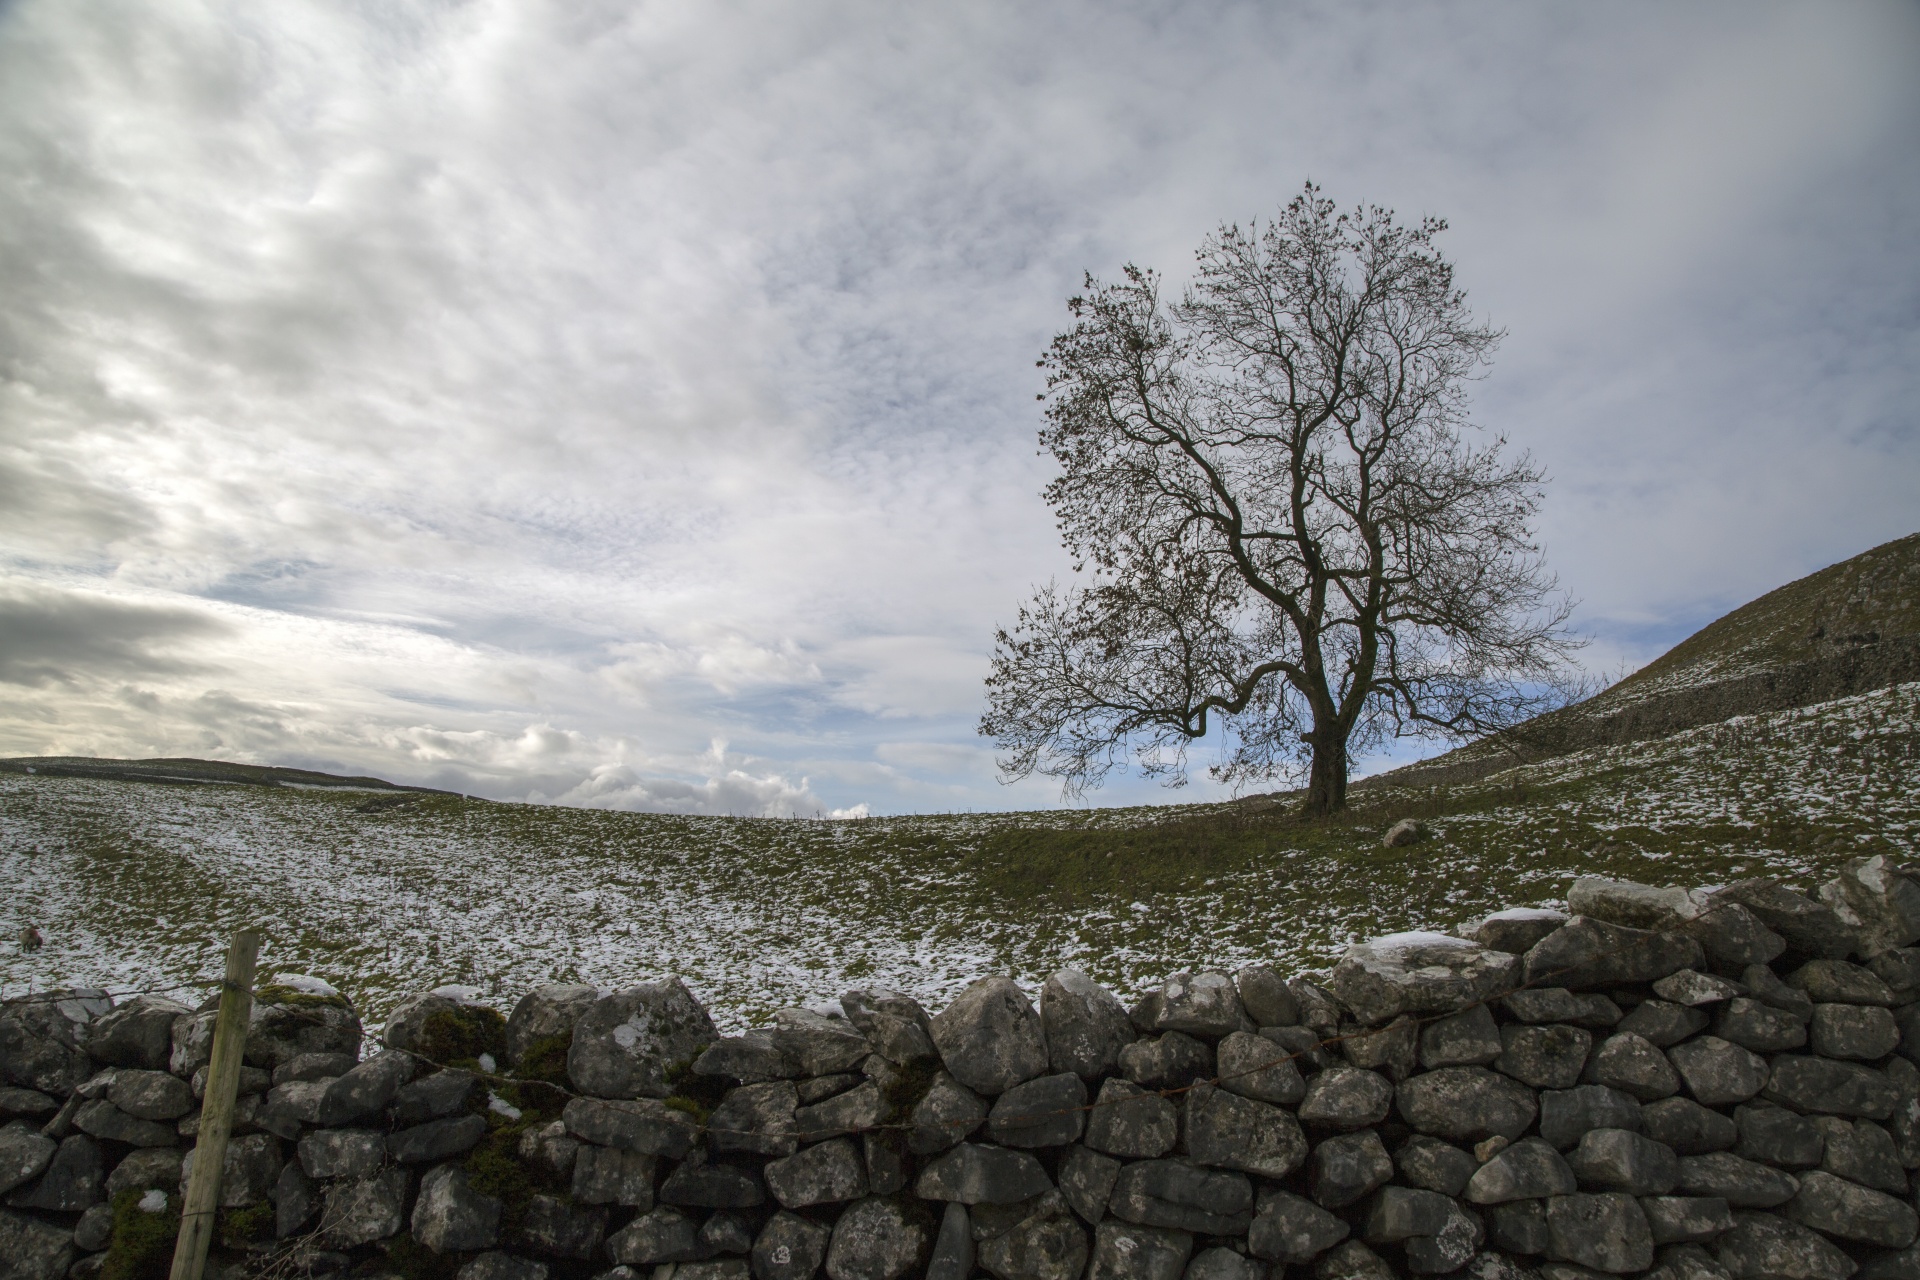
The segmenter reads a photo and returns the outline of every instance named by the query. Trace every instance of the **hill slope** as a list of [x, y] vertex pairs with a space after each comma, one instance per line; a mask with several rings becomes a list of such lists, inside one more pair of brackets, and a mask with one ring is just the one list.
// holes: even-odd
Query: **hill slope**
[[[1305, 824], [1281, 810], [1228, 805], [814, 822], [680, 817], [473, 802], [442, 793], [369, 813], [363, 794], [297, 787], [169, 786], [94, 777], [0, 774], [0, 980], [6, 994], [81, 982], [123, 989], [214, 973], [228, 931], [244, 923], [266, 929], [263, 967], [317, 973], [347, 990], [373, 1019], [401, 994], [456, 980], [504, 997], [557, 977], [614, 986], [669, 972], [680, 974], [734, 1027], [775, 1007], [824, 1000], [861, 981], [893, 985], [939, 1005], [971, 976], [1002, 971], [1028, 984], [1070, 963], [1127, 992], [1179, 969], [1234, 965], [1257, 958], [1308, 967], [1332, 960], [1351, 937], [1457, 925], [1496, 907], [1561, 899], [1572, 875], [1590, 873], [1695, 885], [1766, 871], [1805, 886], [1865, 852], [1920, 856], [1920, 682], [1809, 707], [1746, 717], [1650, 741], [1595, 747], [1461, 784], [1380, 784], [1357, 793], [1355, 811], [1333, 823]], [[1407, 849], [1380, 848], [1384, 827], [1408, 814], [1426, 818], [1435, 838]], [[22, 954], [10, 939], [26, 924], [47, 936], [44, 950]]]
[[1742, 715], [1808, 706], [1920, 678], [1920, 533], [1885, 544], [1776, 589], [1713, 622], [1654, 661], [1593, 698], [1488, 739], [1381, 776], [1400, 784], [1468, 780], [1525, 760], [1539, 760], [1597, 745], [1643, 741]]

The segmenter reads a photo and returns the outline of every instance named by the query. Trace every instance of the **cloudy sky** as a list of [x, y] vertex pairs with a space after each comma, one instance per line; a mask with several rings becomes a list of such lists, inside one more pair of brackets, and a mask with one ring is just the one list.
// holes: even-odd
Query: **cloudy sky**
[[[192, 755], [359, 771], [501, 797], [703, 812], [919, 811], [1056, 804], [1051, 782], [1001, 787], [974, 728], [994, 625], [1063, 564], [1043, 502], [1034, 365], [1084, 270], [1109, 276], [1130, 259], [1180, 279], [1208, 230], [1268, 214], [1311, 177], [1336, 199], [1449, 218], [1445, 244], [1478, 312], [1511, 332], [1475, 403], [1478, 422], [1534, 453], [1554, 477], [1540, 532], [1601, 670], [1639, 664], [1733, 604], [1920, 525], [1920, 8], [1910, 4], [790, 4], [471, 0], [465, 3], [0, 1], [0, 754]], [[1096, 803], [1165, 796], [1120, 779]]]

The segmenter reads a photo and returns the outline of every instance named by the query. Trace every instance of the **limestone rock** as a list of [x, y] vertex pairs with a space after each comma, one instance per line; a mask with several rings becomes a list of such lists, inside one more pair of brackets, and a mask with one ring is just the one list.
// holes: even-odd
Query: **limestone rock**
[[1740, 1137], [1734, 1153], [1745, 1159], [1756, 1160], [1783, 1168], [1810, 1168], [1820, 1164], [1824, 1150], [1824, 1136], [1814, 1120], [1770, 1103], [1760, 1102], [1737, 1109], [1735, 1120]]
[[1672, 1150], [1640, 1134], [1621, 1129], [1596, 1129], [1587, 1132], [1566, 1160], [1580, 1186], [1591, 1190], [1624, 1192], [1636, 1196], [1665, 1195], [1672, 1191], [1678, 1179], [1678, 1160]]
[[1676, 930], [1700, 942], [1710, 966], [1721, 972], [1735, 972], [1751, 965], [1767, 965], [1784, 953], [1787, 946], [1786, 940], [1765, 925], [1752, 911], [1734, 901], [1712, 902], [1696, 917], [1679, 925]]
[[795, 1111], [794, 1125], [802, 1142], [812, 1142], [839, 1135], [858, 1133], [872, 1129], [881, 1122], [885, 1104], [877, 1082], [871, 1079], [857, 1087], [810, 1106], [802, 1106]]
[[768, 1034], [772, 1043], [789, 1060], [795, 1063], [805, 1076], [819, 1076], [855, 1070], [874, 1050], [871, 1044], [849, 1019], [828, 1016], [805, 1009], [791, 1008], [776, 1011], [773, 1015], [775, 1026]]
[[1482, 1165], [1471, 1153], [1429, 1135], [1415, 1134], [1404, 1142], [1394, 1156], [1394, 1166], [1403, 1180], [1411, 1185], [1454, 1197], [1462, 1195], [1470, 1180]]
[[559, 1042], [570, 1048], [574, 1025], [600, 995], [596, 988], [583, 984], [555, 983], [537, 987], [523, 995], [515, 1004], [506, 1022], [506, 1059], [508, 1065], [518, 1067], [535, 1044]]
[[1363, 1069], [1379, 1071], [1396, 1084], [1415, 1072], [1419, 1065], [1421, 1021], [1412, 1015], [1402, 1015], [1384, 1026], [1368, 1027], [1353, 1023], [1343, 1023], [1340, 1029], [1339, 1050], [1350, 1064]]
[[38, 1131], [21, 1126], [10, 1125], [0, 1129], [0, 1195], [42, 1177], [53, 1160], [58, 1144]]
[[1310, 1077], [1298, 1114], [1300, 1121], [1345, 1129], [1357, 1129], [1377, 1124], [1389, 1114], [1393, 1103], [1395, 1086], [1384, 1076], [1372, 1071], [1349, 1067], [1332, 1067]]
[[316, 1130], [301, 1138], [296, 1146], [300, 1166], [308, 1176], [317, 1179], [358, 1179], [372, 1174], [380, 1167], [385, 1155], [384, 1137], [376, 1131], [355, 1129]]
[[139, 994], [87, 1023], [81, 1038], [85, 1049], [92, 1059], [114, 1066], [162, 1071], [167, 1069], [171, 1053], [173, 1024], [176, 1019], [192, 1012], [184, 1005], [161, 996]]
[[1351, 1232], [1349, 1225], [1320, 1206], [1289, 1192], [1276, 1190], [1264, 1193], [1249, 1231], [1248, 1246], [1254, 1256], [1284, 1265], [1306, 1264], [1347, 1238]]
[[0, 1210], [0, 1259], [4, 1259], [6, 1280], [63, 1280], [74, 1260], [73, 1232], [22, 1214]]
[[729, 1165], [710, 1163], [698, 1158], [690, 1158], [674, 1168], [659, 1188], [657, 1197], [663, 1204], [712, 1209], [743, 1209], [755, 1207], [764, 1202], [765, 1194], [758, 1178], [750, 1171]]
[[[220, 1208], [241, 1209], [261, 1203], [269, 1197], [284, 1163], [279, 1139], [267, 1134], [249, 1134], [231, 1138], [224, 1155], [220, 1183]], [[196, 1152], [189, 1151], [182, 1161], [180, 1177], [183, 1186], [190, 1185]]]
[[[771, 1218], [756, 1237], [750, 1256], [752, 1271], [757, 1280], [811, 1280], [825, 1261], [831, 1235], [831, 1228], [781, 1210]], [[945, 1277], [944, 1280], [966, 1280], [966, 1271], [955, 1277]]]
[[1837, 1247], [1801, 1225], [1774, 1214], [1737, 1213], [1734, 1227], [1717, 1239], [1713, 1248], [1718, 1261], [1735, 1280], [1772, 1280], [1776, 1277], [1790, 1277], [1794, 1280], [1847, 1280], [1856, 1271], [1856, 1264]]
[[1089, 1247], [1085, 1231], [1073, 1217], [1057, 1193], [1051, 1193], [1036, 1200], [1014, 1224], [978, 1240], [978, 1264], [1000, 1280], [1080, 1280], [1088, 1262]]
[[1025, 1152], [964, 1142], [925, 1164], [915, 1184], [914, 1194], [924, 1200], [955, 1201], [969, 1205], [1018, 1203], [1051, 1190], [1053, 1184], [1036, 1158]]
[[1406, 847], [1422, 842], [1428, 838], [1428, 830], [1424, 825], [1414, 818], [1405, 818], [1394, 823], [1382, 837], [1382, 848], [1399, 848]]
[[1576, 1177], [1568, 1163], [1552, 1145], [1539, 1138], [1524, 1138], [1505, 1149], [1479, 1167], [1466, 1184], [1466, 1200], [1477, 1205], [1491, 1205], [1526, 1199], [1538, 1199], [1571, 1194], [1577, 1190]]
[[678, 978], [669, 978], [598, 997], [576, 1022], [567, 1062], [568, 1075], [580, 1093], [602, 1098], [667, 1097], [671, 1092], [669, 1077], [674, 1071], [688, 1068], [717, 1036], [707, 1012]]
[[1553, 984], [1575, 990], [1655, 981], [1682, 969], [1699, 968], [1704, 964], [1704, 953], [1698, 941], [1683, 935], [1630, 928], [1578, 915], [1534, 946], [1525, 956], [1524, 977], [1529, 984]]
[[[1367, 1130], [1356, 1133], [1338, 1135], [1320, 1143], [1313, 1149], [1311, 1186], [1314, 1201], [1324, 1209], [1337, 1209], [1356, 1203], [1390, 1180], [1396, 1169], [1376, 1131]], [[1337, 1238], [1324, 1242], [1322, 1249], [1337, 1242]]]
[[1512, 1141], [1529, 1130], [1539, 1111], [1534, 1092], [1516, 1081], [1481, 1067], [1448, 1067], [1408, 1079], [1397, 1090], [1399, 1113], [1416, 1131], [1455, 1141], [1475, 1142], [1496, 1135]]
[[1306, 1084], [1297, 1062], [1278, 1046], [1263, 1036], [1236, 1031], [1221, 1039], [1216, 1051], [1216, 1068], [1222, 1089], [1254, 1100], [1281, 1105], [1295, 1105], [1304, 1098]]
[[1169, 1031], [1157, 1037], [1139, 1040], [1125, 1046], [1119, 1053], [1120, 1070], [1127, 1079], [1150, 1088], [1179, 1088], [1214, 1075], [1214, 1054], [1207, 1044], [1181, 1032]]
[[1058, 1174], [1059, 1189], [1069, 1206], [1089, 1224], [1097, 1224], [1105, 1217], [1108, 1203], [1121, 1166], [1121, 1161], [1076, 1144], [1068, 1150], [1061, 1159]]
[[1534, 945], [1565, 923], [1569, 917], [1563, 912], [1552, 909], [1530, 908], [1513, 908], [1490, 914], [1479, 923], [1471, 935], [1483, 947], [1522, 956]]
[[694, 1261], [706, 1255], [706, 1247], [699, 1241], [694, 1221], [679, 1210], [668, 1206], [661, 1206], [643, 1214], [606, 1239], [606, 1252], [617, 1265], [638, 1266]]
[[1891, 1115], [1899, 1096], [1885, 1074], [1855, 1063], [1784, 1054], [1774, 1058], [1770, 1078], [1762, 1096], [1804, 1112], [1884, 1120]]
[[1886, 983], [1868, 968], [1835, 959], [1816, 959], [1804, 964], [1786, 979], [1789, 986], [1804, 993], [1813, 1003], [1843, 1003], [1887, 1007], [1896, 1003], [1893, 993]]
[[1048, 1051], [1041, 1019], [1024, 993], [1008, 978], [985, 978], [972, 983], [944, 1010], [932, 1019], [933, 1039], [948, 1072], [963, 1085], [989, 1098], [1048, 1071]]
[[1688, 969], [1675, 972], [1653, 984], [1654, 992], [1663, 999], [1686, 1007], [1700, 1007], [1727, 1001], [1743, 994], [1742, 988], [1722, 978]]
[[1010, 1147], [1039, 1148], [1066, 1146], [1079, 1140], [1086, 1126], [1088, 1096], [1085, 1081], [1077, 1074], [1065, 1072], [1059, 1074], [1042, 1076], [1010, 1088], [996, 1099], [988, 1114], [988, 1132], [994, 1141]]
[[1765, 926], [1782, 937], [1793, 952], [1818, 958], [1845, 959], [1859, 944], [1858, 934], [1830, 907], [1789, 889], [1770, 879], [1758, 878], [1738, 881], [1709, 895], [1709, 906], [1731, 901], [1745, 907]]
[[1613, 1028], [1622, 1020], [1621, 1010], [1605, 994], [1577, 993], [1563, 987], [1534, 987], [1512, 992], [1500, 1002], [1514, 1019], [1527, 1024], [1563, 1023], [1594, 1030]]
[[1810, 1017], [1798, 1017], [1754, 999], [1740, 997], [1732, 1000], [1720, 1009], [1714, 1024], [1714, 1033], [1722, 1039], [1756, 1052], [1773, 1053], [1800, 1048], [1806, 1044], [1808, 1037], [1806, 1027]]
[[1769, 1080], [1770, 1068], [1766, 1060], [1753, 1052], [1715, 1036], [1708, 1035], [1696, 1038], [1667, 1051], [1667, 1057], [1695, 1099], [1708, 1106], [1722, 1106], [1742, 1102], [1757, 1095]]
[[1631, 1032], [1617, 1032], [1599, 1045], [1590, 1058], [1583, 1077], [1586, 1082], [1621, 1090], [1645, 1103], [1677, 1093], [1681, 1080], [1664, 1053], [1644, 1038]]
[[1686, 1195], [1720, 1197], [1737, 1209], [1767, 1209], [1783, 1204], [1797, 1192], [1799, 1184], [1793, 1176], [1725, 1152], [1679, 1158], [1677, 1190]]
[[454, 1276], [454, 1280], [547, 1280], [549, 1269], [546, 1264], [516, 1257], [497, 1251], [488, 1251], [480, 1254], [462, 1265]]
[[386, 1140], [387, 1153], [396, 1163], [407, 1164], [427, 1163], [442, 1160], [470, 1151], [486, 1134], [486, 1121], [478, 1115], [470, 1114], [431, 1121], [389, 1135]]
[[304, 1053], [336, 1053], [358, 1058], [363, 1036], [362, 1022], [352, 1008], [339, 998], [323, 999], [292, 989], [268, 984], [257, 990], [252, 1006], [244, 1054], [250, 1065], [272, 1069]]
[[567, 1103], [562, 1116], [569, 1133], [587, 1142], [643, 1154], [680, 1158], [691, 1149], [698, 1136], [698, 1126], [688, 1114], [649, 1099], [619, 1100], [577, 1097]]
[[492, 1248], [497, 1242], [502, 1206], [498, 1200], [475, 1191], [463, 1166], [442, 1164], [424, 1175], [411, 1220], [412, 1238], [436, 1253], [462, 1252]]
[[1643, 1197], [1641, 1201], [1655, 1245], [1709, 1242], [1732, 1227], [1733, 1220], [1727, 1201], [1716, 1197], [1660, 1196]]
[[358, 1180], [335, 1182], [328, 1186], [317, 1243], [324, 1248], [340, 1250], [356, 1248], [398, 1234], [405, 1222], [404, 1211], [410, 1180], [406, 1169], [390, 1168]]
[[1487, 1005], [1476, 1005], [1458, 1013], [1430, 1021], [1421, 1029], [1419, 1043], [1420, 1065], [1428, 1071], [1451, 1066], [1484, 1065], [1492, 1062], [1502, 1054], [1503, 1046], [1500, 1031]]
[[1086, 1280], [1181, 1280], [1193, 1243], [1191, 1235], [1182, 1231], [1160, 1228], [1108, 1218], [1096, 1227]]
[[1405, 933], [1353, 945], [1329, 975], [1327, 987], [1364, 1024], [1384, 1023], [1403, 1013], [1450, 1013], [1518, 985], [1519, 963], [1511, 953], [1490, 950], [1458, 938], [1435, 933]]
[[1848, 1181], [1818, 1169], [1801, 1176], [1799, 1191], [1781, 1210], [1787, 1217], [1833, 1238], [1893, 1249], [1905, 1248], [1914, 1242], [1920, 1223], [1912, 1207], [1893, 1196]]
[[1649, 1104], [1641, 1109], [1641, 1129], [1648, 1137], [1669, 1147], [1679, 1155], [1696, 1155], [1731, 1148], [1737, 1140], [1737, 1129], [1733, 1120], [1689, 1098], [1673, 1097]]
[[578, 1148], [569, 1190], [575, 1201], [584, 1204], [614, 1204], [638, 1208], [644, 1212], [653, 1206], [656, 1159], [653, 1155], [588, 1144]]
[[777, 1157], [792, 1155], [799, 1145], [795, 1133], [798, 1098], [794, 1085], [788, 1080], [738, 1086], [729, 1091], [709, 1117], [706, 1134], [715, 1152], [749, 1152]]
[[374, 1055], [329, 1083], [317, 1109], [316, 1124], [332, 1127], [367, 1121], [379, 1116], [396, 1098], [400, 1089], [411, 1081], [415, 1070], [415, 1058], [404, 1052], [387, 1051]]
[[1201, 1251], [1192, 1258], [1185, 1270], [1183, 1280], [1267, 1280], [1268, 1267], [1232, 1249], [1217, 1245]]
[[805, 1148], [793, 1155], [770, 1162], [764, 1170], [767, 1187], [783, 1208], [792, 1209], [859, 1199], [867, 1194], [868, 1188], [864, 1161], [850, 1139], [842, 1137]]
[[885, 989], [867, 987], [853, 989], [841, 997], [841, 1006], [852, 1025], [866, 1037], [876, 1053], [898, 1065], [936, 1058], [938, 1053], [932, 1038], [931, 1020], [920, 1004], [905, 994]]
[[930, 1224], [897, 1201], [870, 1197], [855, 1204], [843, 1213], [833, 1227], [825, 1267], [829, 1280], [900, 1280], [923, 1265], [931, 1244]]
[[1536, 1089], [1567, 1089], [1578, 1083], [1591, 1053], [1592, 1034], [1583, 1028], [1564, 1024], [1527, 1025], [1510, 1024], [1499, 1028], [1501, 1051], [1492, 1063], [1494, 1069]]
[[1826, 1057], [1870, 1061], [1882, 1059], [1900, 1044], [1901, 1034], [1893, 1013], [1885, 1008], [1851, 1004], [1822, 1003], [1815, 1005], [1812, 1020], [1809, 1027], [1811, 1046], [1814, 1053]]
[[1299, 1001], [1278, 971], [1268, 966], [1255, 964], [1243, 967], [1234, 975], [1242, 1006], [1258, 1027], [1298, 1025], [1300, 1018]]
[[101, 992], [88, 989], [38, 994], [29, 999], [0, 1003], [0, 1077], [13, 1084], [64, 1098], [93, 1074], [93, 1066], [82, 1044], [92, 1021], [109, 1013], [113, 1003]]
[[909, 1149], [924, 1156], [945, 1150], [968, 1136], [984, 1122], [989, 1112], [988, 1104], [942, 1069], [937, 1073], [925, 1096], [915, 1106], [910, 1115]]
[[1611, 1274], [1647, 1270], [1653, 1264], [1653, 1241], [1645, 1213], [1633, 1197], [1618, 1192], [1554, 1197], [1548, 1204], [1547, 1219], [1551, 1255], [1557, 1258]]
[[1395, 1271], [1361, 1241], [1349, 1239], [1327, 1251], [1318, 1261], [1314, 1270], [1315, 1280], [1396, 1280]]
[[738, 1036], [720, 1037], [707, 1046], [695, 1060], [692, 1071], [699, 1076], [735, 1079], [745, 1085], [796, 1078], [804, 1073], [774, 1044], [770, 1031], [756, 1030]]
[[560, 1196], [538, 1193], [530, 1197], [525, 1207], [520, 1227], [520, 1238], [534, 1251], [550, 1256], [584, 1261], [595, 1257], [605, 1236], [608, 1214], [604, 1207], [575, 1204]]
[[1712, 1017], [1707, 1011], [1660, 999], [1644, 1000], [1622, 1019], [1616, 1029], [1616, 1033], [1631, 1033], [1639, 1036], [1657, 1047], [1666, 1048], [1690, 1037], [1708, 1026]]
[[1540, 1135], [1552, 1145], [1562, 1150], [1573, 1147], [1584, 1133], [1596, 1128], [1623, 1128], [1639, 1132], [1643, 1127], [1642, 1110], [1638, 1101], [1629, 1095], [1605, 1086], [1585, 1085], [1566, 1090], [1543, 1092], [1540, 1096]]
[[1895, 1142], [1887, 1130], [1870, 1121], [1860, 1120], [1850, 1122], [1836, 1117], [1821, 1117], [1815, 1121], [1823, 1138], [1820, 1166], [1825, 1171], [1858, 1184], [1895, 1195], [1906, 1195], [1910, 1188]]
[[1215, 1039], [1240, 1029], [1253, 1030], [1253, 1025], [1242, 1008], [1237, 989], [1231, 976], [1222, 972], [1181, 973], [1168, 978], [1157, 991], [1158, 1001], [1151, 1031], [1175, 1031]]
[[1586, 916], [1612, 924], [1653, 931], [1672, 931], [1699, 915], [1705, 904], [1704, 896], [1676, 886], [1657, 887], [1633, 882], [1583, 876], [1575, 879], [1567, 892], [1568, 911], [1577, 916]]
[[1116, 1181], [1108, 1209], [1115, 1216], [1137, 1224], [1210, 1235], [1240, 1235], [1247, 1230], [1252, 1220], [1253, 1196], [1251, 1184], [1243, 1174], [1202, 1168], [1182, 1160], [1160, 1159], [1124, 1165]]
[[1834, 911], [1857, 935], [1863, 955], [1911, 946], [1920, 939], [1920, 884], [1909, 872], [1892, 864], [1883, 854], [1848, 862], [1836, 877], [1820, 887], [1819, 900]]
[[1363, 1230], [1365, 1242], [1375, 1246], [1402, 1242], [1415, 1237], [1436, 1235], [1446, 1226], [1453, 1201], [1434, 1192], [1389, 1185], [1380, 1190], [1369, 1207]]
[[1137, 1037], [1124, 1008], [1113, 994], [1081, 971], [1068, 969], [1055, 973], [1041, 989], [1040, 1014], [1050, 1067], [1054, 1072], [1069, 1072], [1092, 1080], [1118, 1071], [1120, 1051]]
[[1184, 1133], [1188, 1155], [1197, 1164], [1237, 1170], [1277, 1180], [1286, 1177], [1305, 1162], [1308, 1150], [1306, 1138], [1294, 1117], [1282, 1109], [1203, 1084], [1195, 1086], [1186, 1096]]

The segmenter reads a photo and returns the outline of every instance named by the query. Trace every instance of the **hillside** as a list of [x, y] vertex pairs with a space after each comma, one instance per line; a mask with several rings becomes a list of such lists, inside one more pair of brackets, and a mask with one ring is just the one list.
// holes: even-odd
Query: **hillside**
[[398, 784], [370, 776], [342, 776], [317, 771], [186, 758], [128, 760], [86, 757], [39, 756], [0, 758], [0, 772], [55, 777], [73, 777], [193, 785], [230, 785], [264, 787], [298, 787], [447, 795], [455, 793]]
[[1920, 533], [1885, 544], [1776, 589], [1713, 622], [1643, 668], [1590, 699], [1497, 736], [1380, 776], [1398, 785], [1468, 780], [1525, 760], [1540, 760], [1597, 745], [1642, 741], [1743, 715], [1808, 706], [1920, 678]]
[[[346, 987], [369, 1016], [380, 1017], [400, 994], [456, 980], [505, 998], [557, 976], [612, 986], [667, 972], [683, 975], [723, 1022], [737, 1026], [775, 1007], [830, 998], [858, 981], [895, 985], [937, 1006], [970, 976], [1004, 971], [1027, 983], [1070, 963], [1127, 992], [1178, 969], [1235, 965], [1256, 958], [1309, 967], [1331, 961], [1350, 938], [1413, 928], [1450, 928], [1500, 906], [1557, 901], [1576, 873], [1698, 885], [1764, 871], [1805, 887], [1865, 852], [1920, 858], [1920, 682], [1811, 706], [1740, 718], [1654, 740], [1591, 748], [1464, 783], [1370, 786], [1342, 820], [1307, 825], [1278, 807], [1213, 806], [817, 821], [695, 818], [486, 803], [436, 793], [384, 808], [338, 788], [159, 785], [108, 778], [0, 772], [0, 980], [7, 995], [74, 982], [122, 989], [207, 976], [230, 929], [247, 922], [267, 930], [263, 966], [314, 973]], [[1424, 817], [1434, 838], [1406, 849], [1383, 850], [1379, 835], [1401, 816]], [[47, 938], [43, 950], [22, 954], [11, 939], [30, 924]]]

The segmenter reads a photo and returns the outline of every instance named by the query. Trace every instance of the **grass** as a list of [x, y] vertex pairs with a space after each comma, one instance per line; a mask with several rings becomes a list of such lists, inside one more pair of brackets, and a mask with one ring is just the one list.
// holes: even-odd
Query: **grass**
[[[1219, 805], [816, 821], [696, 818], [484, 803], [441, 794], [369, 814], [354, 795], [280, 788], [196, 787], [0, 774], [0, 873], [14, 890], [0, 905], [0, 939], [37, 924], [47, 946], [25, 955], [0, 942], [0, 977], [9, 995], [71, 981], [124, 988], [215, 973], [227, 932], [244, 923], [266, 929], [263, 969], [316, 973], [351, 995], [371, 1026], [403, 995], [449, 981], [478, 985], [501, 1010], [535, 983], [568, 979], [609, 987], [679, 973], [727, 1026], [749, 1024], [779, 1006], [821, 1002], [860, 982], [893, 985], [937, 1006], [973, 977], [1005, 972], [1028, 984], [1072, 964], [1129, 993], [1176, 970], [1266, 961], [1297, 971], [1325, 966], [1351, 939], [1411, 928], [1452, 928], [1498, 907], [1556, 902], [1574, 875], [1591, 873], [1693, 885], [1766, 872], [1806, 888], [1849, 858], [1873, 852], [1920, 857], [1920, 683], [1809, 708], [1744, 718], [1655, 741], [1584, 751], [1459, 785], [1361, 787], [1349, 814], [1310, 824], [1279, 808]], [[1406, 849], [1382, 849], [1380, 834], [1404, 816], [1423, 818], [1434, 838]]]

